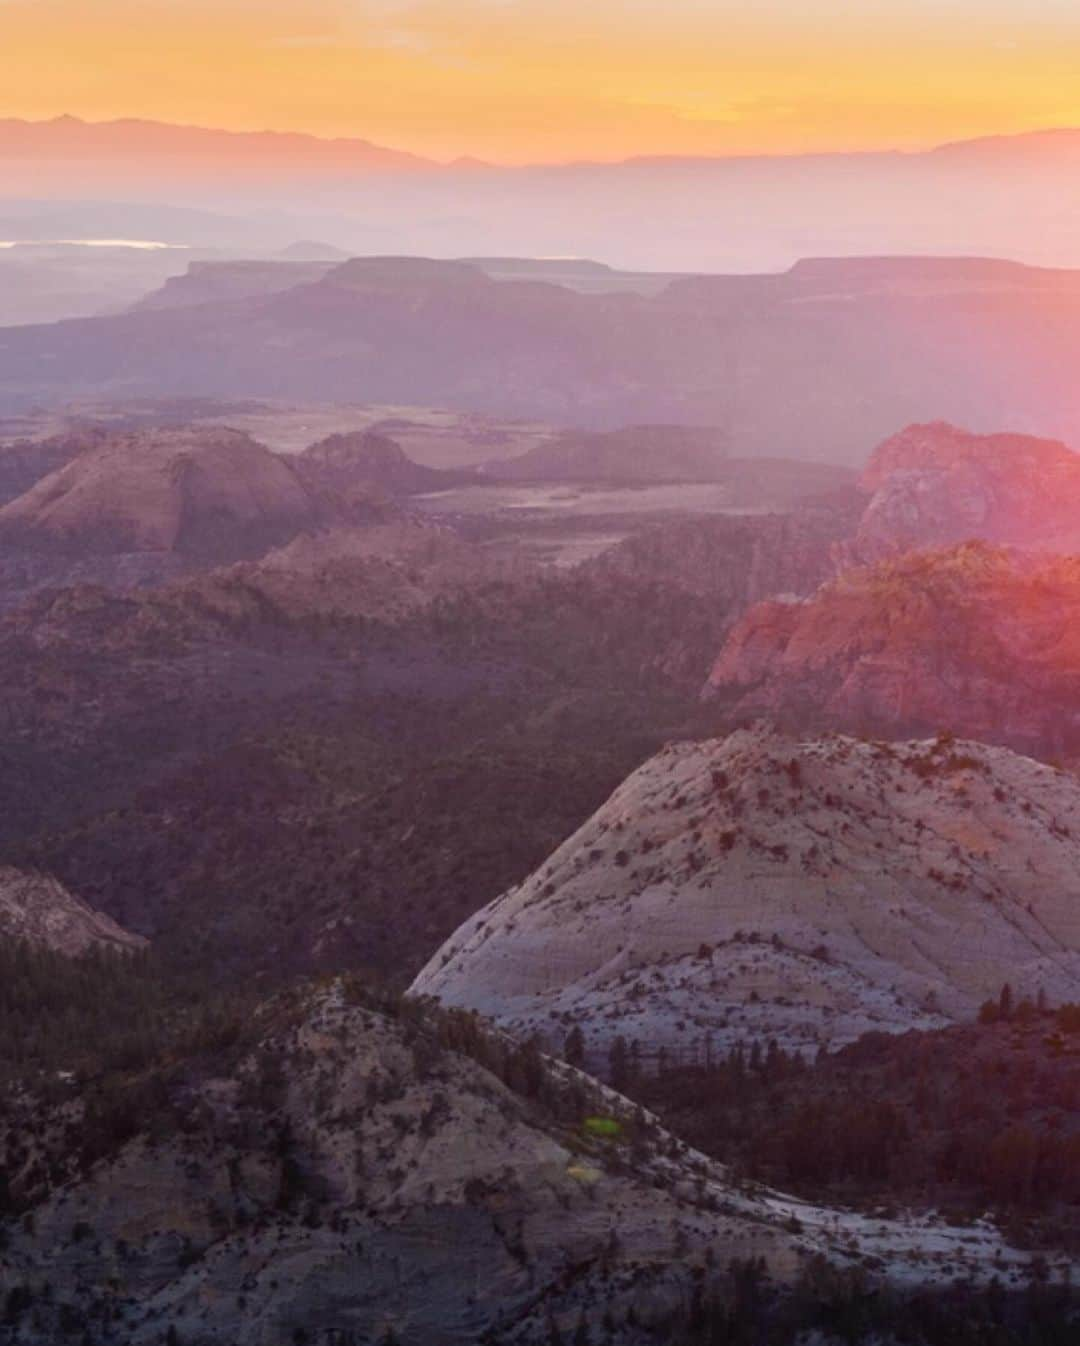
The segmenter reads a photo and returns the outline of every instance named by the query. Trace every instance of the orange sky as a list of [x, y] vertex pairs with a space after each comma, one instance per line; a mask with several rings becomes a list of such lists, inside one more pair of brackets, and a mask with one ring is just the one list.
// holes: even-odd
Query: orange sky
[[443, 159], [467, 153], [502, 161], [613, 158], [645, 153], [709, 153], [921, 146], [969, 136], [1080, 123], [1080, 2], [1070, 0], [666, 0], [286, 0], [0, 0], [0, 38], [5, 57], [0, 115], [42, 118], [68, 112], [92, 119], [137, 116], [240, 129], [276, 128], [358, 136]]

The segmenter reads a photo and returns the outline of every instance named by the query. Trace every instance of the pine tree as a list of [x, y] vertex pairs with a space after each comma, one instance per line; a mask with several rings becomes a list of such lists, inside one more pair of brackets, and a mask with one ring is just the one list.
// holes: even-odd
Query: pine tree
[[626, 1087], [629, 1082], [629, 1053], [625, 1039], [621, 1036], [617, 1036], [612, 1042], [609, 1052], [609, 1072], [612, 1085], [615, 1089], [620, 1091]]
[[1001, 1019], [1005, 1021], [1011, 1020], [1013, 1012], [1013, 993], [1010, 983], [1005, 983], [1002, 987], [999, 998], [999, 1014]]
[[566, 1035], [564, 1046], [564, 1058], [568, 1064], [579, 1068], [583, 1066], [585, 1058], [585, 1040], [581, 1027], [575, 1024]]

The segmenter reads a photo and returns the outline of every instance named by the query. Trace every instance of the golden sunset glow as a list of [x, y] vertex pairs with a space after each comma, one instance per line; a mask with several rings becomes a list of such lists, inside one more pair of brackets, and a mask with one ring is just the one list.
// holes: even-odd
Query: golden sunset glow
[[958, 138], [1080, 123], [1080, 8], [1072, 1], [860, 0], [763, 0], [752, 6], [690, 0], [572, 3], [568, 0], [426, 0], [356, 0], [225, 0], [218, 5], [178, 0], [0, 0], [0, 34], [7, 57], [0, 115], [36, 119], [70, 113], [86, 118], [141, 117], [238, 129], [288, 129], [353, 136], [439, 158], [473, 155], [504, 162], [624, 157], [637, 154], [703, 154], [918, 147]]

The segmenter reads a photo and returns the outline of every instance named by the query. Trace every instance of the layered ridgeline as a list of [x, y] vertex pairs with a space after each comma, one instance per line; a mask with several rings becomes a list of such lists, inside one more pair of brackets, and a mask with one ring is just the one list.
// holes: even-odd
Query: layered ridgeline
[[587, 1077], [484, 1030], [470, 1017], [375, 1009], [337, 982], [318, 994], [265, 1004], [237, 1023], [223, 1023], [199, 1052], [104, 1088], [93, 1082], [0, 1136], [0, 1170], [7, 1175], [0, 1282], [11, 1341], [63, 1340], [69, 1324], [119, 1346], [157, 1346], [164, 1340], [226, 1346], [286, 1346], [305, 1341], [432, 1343], [610, 1341], [629, 1346], [679, 1338], [716, 1294], [719, 1309], [736, 1310], [731, 1276], [751, 1275], [757, 1314], [773, 1289], [816, 1275], [820, 1292], [823, 1257], [842, 1270], [869, 1258], [883, 1279], [906, 1285], [947, 1284], [957, 1277], [1025, 1283], [1028, 1260], [985, 1223], [952, 1230], [931, 1219], [892, 1220], [832, 1211], [733, 1183], [723, 1169], [663, 1131], [652, 1118]]
[[145, 940], [126, 931], [104, 913], [96, 911], [72, 893], [53, 877], [41, 873], [20, 871], [7, 866], [0, 866], [0, 942], [18, 942], [70, 956], [77, 956], [94, 949], [129, 951], [144, 946]]
[[923, 258], [848, 258], [805, 262], [780, 275], [699, 276], [675, 281], [658, 293], [580, 293], [544, 278], [495, 280], [478, 265], [421, 258], [367, 257], [348, 260], [315, 278], [288, 268], [292, 288], [183, 306], [142, 307], [136, 312], [5, 330], [0, 411], [20, 411], [81, 397], [273, 397], [305, 402], [352, 400], [391, 405], [445, 407], [604, 430], [635, 423], [718, 427], [741, 456], [790, 455], [860, 464], [869, 445], [908, 422], [939, 416], [983, 430], [1005, 425], [1067, 439], [1080, 437], [1080, 402], [1072, 372], [1080, 345], [1080, 273], [1058, 273], [993, 261]]
[[599, 1063], [616, 1037], [645, 1055], [698, 1056], [753, 1040], [806, 1050], [846, 1042], [869, 1030], [905, 1031], [965, 1018], [1007, 981], [1057, 1003], [1080, 995], [1080, 784], [1071, 776], [1006, 750], [949, 740], [886, 744], [841, 737], [801, 740], [760, 727], [714, 741], [671, 745], [629, 777], [605, 805], [534, 874], [475, 915], [437, 952], [414, 983], [413, 992], [478, 1010], [518, 1033], [539, 1032], [558, 1045], [575, 1024]]
[[764, 713], [794, 726], [854, 729], [892, 737], [943, 730], [1050, 756], [1073, 752], [1080, 743], [1080, 646], [1077, 635], [1080, 610], [1080, 561], [1075, 557], [1046, 557], [971, 543], [943, 550], [913, 553], [845, 573], [802, 602], [768, 600], [752, 608], [735, 624], [718, 654], [703, 694], [730, 720], [747, 720]]

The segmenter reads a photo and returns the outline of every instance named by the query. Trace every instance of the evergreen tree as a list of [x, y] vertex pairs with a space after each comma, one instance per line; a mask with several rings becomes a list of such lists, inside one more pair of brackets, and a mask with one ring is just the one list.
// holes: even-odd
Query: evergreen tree
[[585, 1040], [581, 1027], [575, 1024], [566, 1035], [564, 1046], [564, 1058], [568, 1064], [580, 1068], [584, 1065], [585, 1055]]

